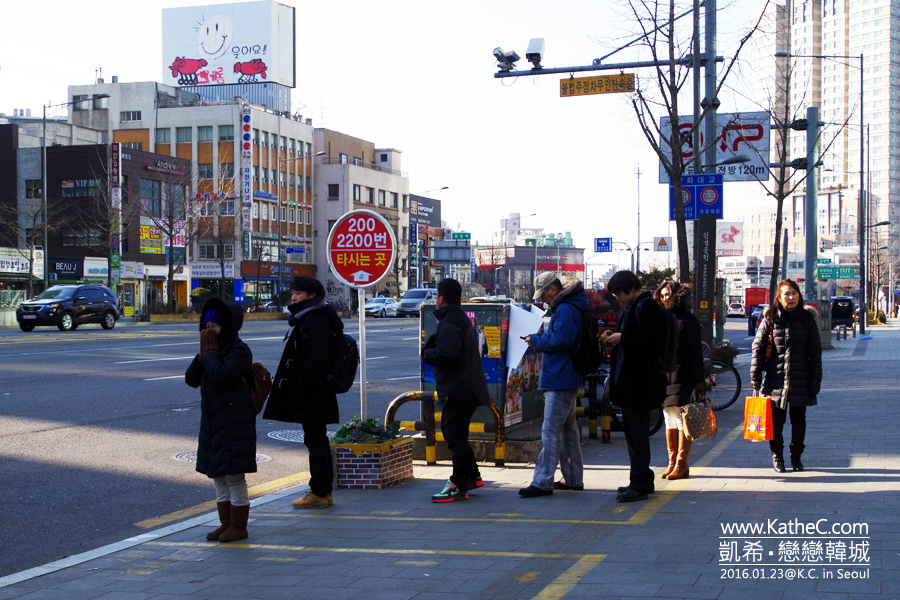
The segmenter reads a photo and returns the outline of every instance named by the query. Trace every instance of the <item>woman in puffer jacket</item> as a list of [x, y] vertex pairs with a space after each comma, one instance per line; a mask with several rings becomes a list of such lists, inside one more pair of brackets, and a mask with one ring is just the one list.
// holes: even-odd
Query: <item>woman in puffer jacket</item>
[[791, 424], [790, 462], [794, 471], [804, 471], [801, 456], [805, 447], [806, 407], [816, 405], [822, 381], [821, 341], [815, 317], [812, 312], [804, 307], [802, 294], [796, 282], [786, 279], [779, 283], [775, 303], [765, 310], [752, 347], [751, 382], [755, 395], [771, 396], [773, 419], [773, 437], [770, 444], [774, 471], [785, 473], [783, 428], [789, 413]]

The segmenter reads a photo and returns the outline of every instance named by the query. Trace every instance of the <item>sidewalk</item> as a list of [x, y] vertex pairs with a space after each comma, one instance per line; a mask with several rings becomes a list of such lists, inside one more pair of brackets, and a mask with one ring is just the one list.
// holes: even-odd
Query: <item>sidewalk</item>
[[[481, 466], [486, 486], [470, 494], [470, 501], [438, 505], [429, 501], [450, 474], [449, 463], [434, 467], [416, 463], [416, 479], [383, 491], [335, 491], [335, 507], [322, 511], [293, 510], [289, 501], [304, 492], [302, 487], [254, 500], [247, 541], [229, 544], [205, 541], [205, 533], [215, 526], [212, 513], [62, 561], [0, 579], [0, 598], [131, 599], [295, 598], [314, 599], [482, 599], [555, 598], [845, 599], [900, 597], [900, 464], [898, 457], [900, 322], [889, 325], [869, 328], [872, 340], [843, 339], [824, 354], [825, 378], [818, 405], [808, 411], [806, 472], [777, 474], [772, 470], [767, 444], [743, 441], [741, 402], [718, 414], [720, 430], [717, 438], [693, 445], [690, 478], [671, 482], [656, 479], [657, 493], [644, 503], [618, 504], [614, 488], [627, 482], [627, 455], [622, 434], [614, 432], [610, 445], [587, 439], [584, 444], [586, 490], [523, 500], [515, 492], [530, 483], [531, 465]], [[764, 523], [763, 532], [723, 533], [723, 525]], [[658, 433], [651, 440], [655, 466], [665, 463], [664, 438]], [[747, 389], [747, 364], [738, 364]]]

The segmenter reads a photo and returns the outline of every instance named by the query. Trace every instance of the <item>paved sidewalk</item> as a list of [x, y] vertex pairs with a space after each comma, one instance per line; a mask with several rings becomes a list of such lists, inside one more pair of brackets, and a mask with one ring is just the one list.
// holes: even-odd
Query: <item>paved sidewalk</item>
[[[335, 491], [335, 507], [322, 511], [293, 510], [289, 501], [304, 491], [298, 488], [253, 501], [249, 539], [238, 544], [207, 543], [205, 533], [214, 526], [211, 513], [92, 552], [0, 579], [0, 598], [131, 599], [295, 598], [314, 599], [469, 599], [567, 598], [834, 599], [900, 597], [900, 463], [898, 456], [900, 324], [869, 328], [872, 340], [844, 339], [824, 353], [825, 379], [818, 406], [808, 410], [806, 472], [774, 474], [766, 444], [743, 441], [741, 402], [719, 413], [720, 433], [714, 440], [694, 444], [690, 478], [672, 482], [657, 479], [657, 493], [644, 503], [618, 504], [613, 490], [627, 481], [627, 457], [621, 433], [613, 433], [611, 444], [585, 440], [586, 490], [530, 499], [518, 498], [516, 491], [530, 483], [531, 466], [481, 467], [486, 486], [472, 493], [469, 501], [436, 505], [429, 500], [449, 475], [449, 465], [415, 467], [416, 480], [381, 491]], [[725, 538], [722, 525], [751, 523], [771, 525], [765, 532]], [[651, 439], [655, 466], [666, 461], [662, 434]], [[747, 388], [746, 363], [738, 365]]]

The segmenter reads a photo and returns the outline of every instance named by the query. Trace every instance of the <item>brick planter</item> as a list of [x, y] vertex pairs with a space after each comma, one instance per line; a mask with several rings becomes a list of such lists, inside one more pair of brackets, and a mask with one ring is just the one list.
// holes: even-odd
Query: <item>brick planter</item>
[[335, 457], [337, 484], [339, 488], [362, 489], [380, 489], [399, 484], [413, 477], [412, 452], [412, 436], [406, 436], [381, 444], [332, 444]]

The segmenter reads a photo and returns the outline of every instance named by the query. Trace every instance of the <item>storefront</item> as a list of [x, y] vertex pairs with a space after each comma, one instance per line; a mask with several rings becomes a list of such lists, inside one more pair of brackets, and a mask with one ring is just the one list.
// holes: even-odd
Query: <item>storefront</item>
[[122, 261], [121, 266], [121, 280], [116, 290], [119, 299], [120, 309], [123, 317], [130, 318], [148, 313], [145, 307], [145, 293], [146, 283], [145, 266], [143, 262], [131, 261]]
[[[144, 264], [144, 273], [146, 277], [144, 300], [146, 309], [153, 313], [172, 312], [173, 308], [168, 306], [168, 265], [150, 265]], [[190, 270], [182, 266], [177, 266], [173, 274], [175, 308], [180, 307], [184, 308], [190, 305], [188, 295], [188, 283]]]
[[[223, 279], [222, 267], [219, 262], [192, 262], [190, 266], [191, 282], [190, 286], [191, 291], [201, 287], [214, 292], [218, 291]], [[238, 302], [243, 302], [244, 297], [243, 280], [234, 278], [234, 262], [226, 262], [224, 266], [224, 293], [220, 295], [226, 300], [234, 300]]]
[[296, 264], [284, 264], [283, 281], [279, 283], [279, 264], [268, 262], [244, 261], [241, 265], [241, 273], [243, 280], [244, 297], [249, 301], [258, 297], [263, 301], [274, 299], [281, 288], [288, 290], [292, 279], [296, 276], [302, 275], [315, 276], [316, 270], [315, 265], [307, 264], [300, 265]]

